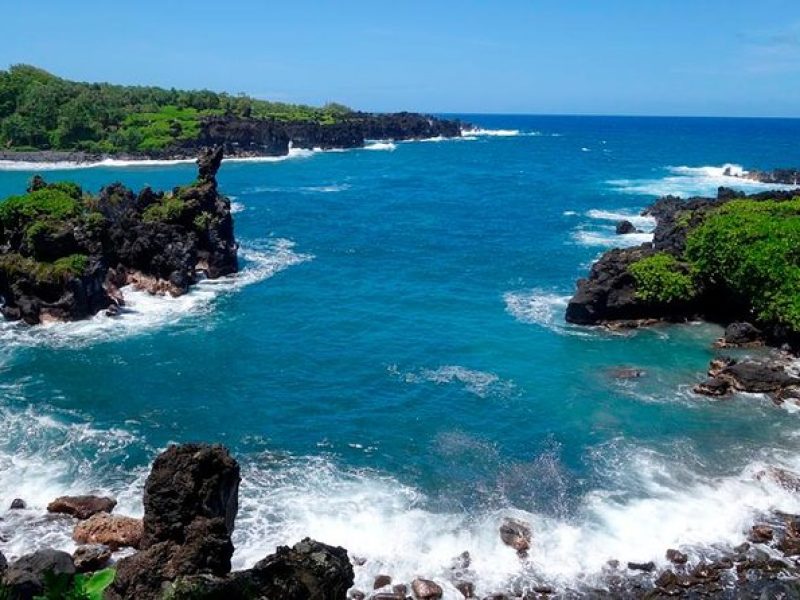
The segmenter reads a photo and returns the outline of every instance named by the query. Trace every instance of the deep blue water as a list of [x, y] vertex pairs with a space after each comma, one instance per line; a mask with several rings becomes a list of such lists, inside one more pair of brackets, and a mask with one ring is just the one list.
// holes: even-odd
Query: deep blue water
[[[612, 234], [615, 220], [638, 212], [660, 194], [714, 193], [718, 185], [738, 183], [720, 174], [727, 162], [752, 169], [800, 165], [799, 120], [507, 116], [467, 115], [462, 118], [492, 132], [454, 141], [404, 143], [361, 150], [300, 155], [276, 162], [225, 162], [220, 173], [221, 188], [236, 202], [236, 233], [243, 245], [243, 272], [236, 280], [206, 284], [178, 301], [133, 294], [131, 312], [120, 318], [31, 330], [5, 323], [0, 330], [0, 508], [22, 495], [33, 507], [0, 550], [14, 555], [37, 543], [69, 544], [66, 532], [34, 518], [57, 493], [105, 490], [121, 497], [121, 511], [140, 513], [140, 487], [150, 460], [159, 449], [174, 441], [219, 441], [229, 446], [246, 468], [237, 538], [237, 563], [246, 564], [306, 535], [345, 546], [369, 561], [357, 574], [362, 588], [381, 570], [404, 579], [420, 573], [441, 579], [452, 556], [469, 549], [481, 591], [490, 592], [512, 579], [557, 581], [592, 575], [607, 559], [658, 560], [671, 544], [701, 553], [713, 543], [735, 543], [755, 512], [772, 507], [798, 510], [794, 500], [752, 477], [760, 465], [797, 463], [796, 414], [755, 396], [714, 403], [689, 393], [713, 355], [714, 326], [694, 324], [621, 335], [565, 326], [562, 312], [576, 280], [603, 250], [626, 241]], [[194, 178], [193, 165], [99, 167], [47, 172], [46, 179], [73, 179], [92, 191], [111, 181], [168, 188]], [[509, 514], [531, 521], [536, 542], [529, 563], [522, 563], [497, 539], [497, 524]], [[0, 170], [0, 196], [22, 192], [32, 172]], [[621, 365], [643, 368], [647, 376], [631, 381], [615, 380], [608, 371]]]

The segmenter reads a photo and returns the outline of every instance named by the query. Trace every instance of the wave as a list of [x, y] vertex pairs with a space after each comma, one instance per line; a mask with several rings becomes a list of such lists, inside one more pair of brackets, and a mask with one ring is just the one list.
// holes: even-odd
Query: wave
[[508, 395], [515, 387], [513, 382], [503, 380], [494, 373], [471, 369], [457, 365], [447, 365], [432, 369], [422, 369], [416, 372], [401, 373], [396, 365], [391, 365], [389, 369], [390, 374], [401, 378], [408, 383], [420, 383], [427, 382], [439, 385], [450, 384], [461, 384], [465, 390], [484, 399], [491, 395]]
[[[342, 467], [331, 455], [297, 457], [267, 452], [239, 455], [242, 468], [239, 512], [234, 533], [234, 568], [247, 568], [281, 545], [290, 545], [307, 536], [348, 549], [350, 556], [367, 559], [356, 569], [355, 588], [370, 589], [375, 576], [383, 572], [406, 584], [419, 575], [434, 579], [446, 589], [446, 599], [460, 598], [449, 580], [453, 558], [467, 550], [472, 558], [469, 575], [480, 596], [515, 586], [600, 584], [599, 577], [609, 560], [665, 563], [665, 549], [678, 547], [696, 560], [741, 543], [754, 520], [771, 511], [800, 512], [800, 496], [755, 475], [770, 465], [800, 471], [800, 454], [764, 449], [721, 477], [707, 475], [686, 444], [660, 452], [617, 440], [591, 449], [595, 488], [579, 497], [569, 514], [540, 510], [526, 502], [515, 505], [506, 498], [455, 510], [445, 497], [433, 497], [380, 471]], [[120, 429], [104, 429], [90, 425], [78, 414], [43, 413], [46, 407], [11, 408], [25, 393], [8, 385], [0, 405], [0, 511], [0, 534], [7, 537], [3, 551], [12, 558], [44, 546], [72, 551], [71, 521], [46, 518], [45, 505], [57, 495], [92, 492], [112, 495], [119, 500], [118, 514], [141, 516], [141, 493], [148, 468], [124, 465], [129, 453], [152, 457], [159, 449], [148, 447], [137, 433]], [[528, 561], [521, 561], [500, 539], [497, 528], [506, 516], [530, 522], [535, 540]], [[564, 474], [556, 456], [544, 475], [533, 467], [525, 481], [537, 488]], [[4, 511], [14, 496], [26, 499], [28, 510]], [[498, 465], [498, 483], [509, 465]], [[503, 494], [503, 485], [489, 485]]]
[[213, 310], [215, 300], [221, 295], [235, 292], [244, 287], [263, 281], [292, 266], [311, 260], [312, 255], [294, 252], [295, 243], [286, 239], [279, 238], [243, 245], [239, 254], [244, 264], [242, 270], [234, 275], [212, 280], [200, 280], [188, 293], [178, 297], [152, 295], [128, 286], [122, 289], [127, 303], [118, 316], [110, 317], [101, 312], [90, 319], [75, 322], [46, 324], [32, 327], [16, 322], [0, 321], [0, 356], [20, 346], [80, 347], [100, 342], [132, 336], [157, 328], [176, 324], [191, 316], [200, 316]]
[[395, 143], [386, 141], [375, 141], [363, 147], [364, 150], [377, 151], [394, 151], [397, 147]]
[[[234, 201], [232, 201], [230, 210], [231, 214], [237, 214], [242, 212], [246, 210], [246, 206], [244, 204]], [[230, 198], [233, 199], [233, 197]]]
[[328, 193], [335, 193], [349, 190], [352, 186], [346, 183], [334, 184], [311, 186], [290, 187], [268, 186], [258, 186], [246, 189], [240, 193], [246, 195], [265, 193], [298, 193], [305, 194]]
[[702, 166], [698, 167], [682, 166], [673, 166], [665, 167], [669, 175], [656, 179], [622, 179], [606, 181], [608, 185], [623, 193], [656, 196], [672, 195], [682, 197], [688, 197], [698, 195], [715, 196], [719, 186], [729, 187], [746, 192], [780, 189], [793, 189], [797, 186], [756, 182], [743, 178], [748, 172], [740, 165], [728, 163], [721, 166]]
[[591, 209], [585, 213], [587, 217], [598, 220], [616, 222], [624, 220], [630, 221], [634, 225], [638, 227], [653, 228], [656, 223], [654, 218], [650, 216], [645, 216], [633, 211], [612, 211], [600, 209]]
[[537, 325], [558, 334], [587, 337], [592, 334], [584, 328], [574, 327], [565, 321], [565, 311], [571, 296], [538, 289], [505, 292], [503, 298], [507, 313], [522, 323]]
[[575, 242], [580, 245], [592, 247], [627, 247], [636, 246], [653, 241], [653, 233], [647, 232], [618, 235], [613, 230], [605, 231], [591, 231], [583, 229], [578, 229], [572, 233], [572, 237]]
[[[172, 166], [186, 164], [196, 164], [196, 159], [108, 159], [92, 162], [64, 161], [41, 162], [35, 161], [20, 161], [0, 160], [0, 171], [52, 171], [103, 168], [153, 167]], [[225, 157], [222, 162], [235, 163], [258, 163], [281, 162], [287, 160], [299, 158], [307, 158], [324, 150], [318, 149], [310, 150], [298, 148], [290, 148], [287, 155], [275, 156], [241, 157]]]
[[[743, 540], [750, 524], [761, 514], [775, 509], [795, 513], [800, 509], [800, 497], [754, 476], [766, 463], [755, 461], [731, 476], [711, 478], [680, 465], [674, 456], [669, 456], [630, 446], [624, 459], [613, 449], [605, 448], [609, 486], [584, 494], [572, 518], [553, 516], [527, 508], [481, 508], [459, 511], [437, 510], [438, 502], [419, 490], [375, 471], [341, 469], [327, 458], [285, 459], [283, 465], [253, 463], [243, 470], [241, 511], [235, 532], [235, 565], [250, 566], [276, 545], [293, 543], [307, 535], [327, 543], [346, 547], [351, 555], [367, 559], [364, 565], [356, 568], [355, 588], [370, 589], [376, 574], [391, 574], [396, 582], [409, 582], [418, 575], [433, 578], [446, 589], [446, 598], [459, 598], [448, 577], [454, 557], [466, 551], [471, 555], [470, 580], [476, 584], [480, 596], [519, 585], [526, 587], [543, 583], [567, 586], [597, 582], [609, 559], [639, 562], [653, 561], [665, 567], [665, 549], [679, 547], [695, 559], [716, 553], [714, 548], [735, 546]], [[528, 561], [521, 561], [499, 539], [498, 528], [504, 517], [518, 517], [531, 524], [535, 541]], [[800, 467], [796, 456], [788, 466]]]

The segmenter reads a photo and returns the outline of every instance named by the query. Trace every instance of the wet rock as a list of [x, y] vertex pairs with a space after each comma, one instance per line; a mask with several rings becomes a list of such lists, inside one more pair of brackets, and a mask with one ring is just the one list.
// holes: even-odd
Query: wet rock
[[647, 572], [653, 572], [656, 568], [654, 563], [652, 561], [643, 563], [627, 562], [627, 567], [629, 570], [633, 570]]
[[43, 593], [46, 574], [60, 575], [71, 578], [76, 572], [71, 556], [67, 553], [48, 549], [39, 551], [22, 557], [9, 566], [3, 579], [3, 583], [9, 590], [12, 598], [16, 600], [30, 600]]
[[63, 496], [56, 499], [46, 506], [49, 513], [66, 514], [74, 517], [80, 520], [84, 520], [96, 514], [103, 512], [108, 513], [112, 512], [117, 503], [114, 499], [107, 497], [102, 497], [90, 495], [84, 495], [80, 496]]
[[774, 538], [774, 532], [771, 526], [763, 524], [757, 524], [752, 527], [748, 537], [749, 540], [754, 543], [768, 543]]
[[725, 330], [724, 335], [721, 341], [723, 346], [747, 347], [763, 345], [762, 332], [757, 328], [751, 324], [746, 322], [735, 322], [728, 325]]
[[773, 481], [785, 489], [792, 492], [800, 493], [800, 475], [782, 468], [774, 467], [770, 467], [757, 473], [756, 478], [761, 481]]
[[405, 597], [408, 591], [407, 585], [403, 584], [397, 584], [392, 587], [393, 592], [401, 596]]
[[646, 375], [646, 371], [641, 369], [625, 367], [617, 367], [609, 370], [609, 374], [612, 378], [624, 380], [629, 379], [635, 379], [640, 378]]
[[72, 556], [76, 571], [79, 573], [84, 573], [96, 571], [102, 569], [107, 565], [111, 558], [112, 554], [110, 547], [103, 545], [86, 545], [77, 547]]
[[506, 518], [499, 528], [501, 539], [504, 543], [514, 549], [522, 557], [527, 556], [527, 551], [529, 550], [532, 538], [532, 533], [529, 525], [521, 520], [510, 518]]
[[782, 365], [771, 362], [750, 360], [746, 360], [734, 364], [725, 368], [719, 373], [718, 378], [728, 382], [736, 390], [745, 392], [756, 393], [774, 392], [784, 387], [792, 385], [798, 385], [800, 381], [786, 373]]
[[696, 384], [693, 388], [693, 392], [697, 394], [713, 397], [720, 397], [730, 393], [730, 385], [728, 381], [716, 377], [712, 377], [703, 382]]
[[379, 589], [392, 584], [392, 579], [390, 576], [381, 574], [376, 577], [373, 584], [373, 589]]
[[19, 498], [15, 498], [17, 499], [13, 499], [10, 506], [10, 510], [21, 510], [26, 508], [27, 506], [24, 500], [23, 500]]
[[419, 600], [438, 600], [442, 598], [443, 594], [443, 589], [436, 583], [430, 580], [418, 578], [412, 582], [411, 586], [415, 597]]
[[668, 549], [666, 553], [666, 559], [672, 563], [677, 565], [681, 565], [686, 563], [688, 559], [687, 555], [683, 553], [676, 549]]
[[456, 589], [465, 597], [463, 598], [471, 599], [475, 598], [475, 587], [473, 583], [465, 581], [463, 582], [456, 582], [455, 585]]
[[353, 589], [355, 590], [351, 590], [348, 594], [348, 599], [351, 600], [365, 600], [366, 596], [364, 592], [360, 591], [361, 590]]
[[369, 600], [406, 600], [405, 593], [400, 593], [393, 591], [389, 592], [379, 592], [374, 594], [369, 597]]
[[2, 552], [0, 552], [0, 577], [1, 579], [3, 575], [7, 569], [8, 565], [6, 557], [4, 556]]
[[129, 517], [101, 512], [77, 524], [73, 532], [73, 539], [80, 544], [96, 544], [105, 545], [115, 551], [123, 547], [141, 548], [143, 533], [143, 524], [141, 520]]
[[616, 223], [615, 231], [617, 235], [624, 235], [634, 233], [641, 233], [629, 220], [622, 220]]
[[736, 363], [735, 358], [724, 356], [723, 356], [712, 359], [710, 362], [708, 373], [709, 378], [715, 378], [727, 367], [731, 366]]
[[469, 568], [471, 564], [471, 557], [469, 551], [465, 551], [454, 558], [451, 565], [451, 569], [455, 571], [461, 571], [465, 570]]

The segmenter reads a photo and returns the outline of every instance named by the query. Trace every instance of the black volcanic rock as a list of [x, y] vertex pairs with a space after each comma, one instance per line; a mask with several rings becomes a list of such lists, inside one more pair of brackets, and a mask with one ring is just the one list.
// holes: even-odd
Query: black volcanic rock
[[2, 583], [8, 590], [13, 600], [31, 600], [44, 592], [47, 577], [53, 575], [59, 575], [70, 579], [76, 572], [72, 557], [64, 552], [48, 549], [44, 549], [22, 557], [8, 566], [2, 579]]
[[229, 200], [218, 193], [216, 177], [222, 158], [222, 148], [202, 151], [199, 161], [199, 176], [196, 182], [164, 194], [145, 188], [137, 195], [120, 183], [105, 186], [96, 197], [87, 197], [77, 185], [64, 183], [48, 184], [39, 176], [33, 179], [28, 196], [8, 200], [0, 206], [0, 311], [6, 318], [35, 324], [48, 320], [78, 320], [125, 302], [118, 288], [129, 283], [153, 293], [184, 294], [201, 275], [214, 279], [238, 271], [237, 251]]
[[637, 233], [640, 231], [628, 220], [622, 220], [617, 223], [615, 229], [615, 233], [618, 235], [624, 235], [633, 233]]

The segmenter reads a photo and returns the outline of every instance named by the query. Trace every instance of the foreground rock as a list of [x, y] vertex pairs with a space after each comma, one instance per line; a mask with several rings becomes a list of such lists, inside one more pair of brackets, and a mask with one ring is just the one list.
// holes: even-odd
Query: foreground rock
[[3, 577], [3, 585], [7, 587], [10, 593], [10, 598], [14, 600], [31, 600], [35, 597], [43, 594], [45, 586], [45, 581], [48, 574], [55, 575], [62, 575], [70, 577], [76, 573], [72, 558], [68, 553], [52, 550], [42, 550], [22, 557], [13, 563], [9, 565]]
[[79, 573], [86, 573], [96, 571], [102, 569], [107, 566], [112, 556], [112, 549], [105, 545], [96, 544], [80, 546], [73, 552], [72, 556], [76, 571]]
[[233, 553], [231, 536], [238, 507], [239, 466], [222, 446], [188, 445], [173, 446], [157, 457], [145, 484], [143, 532], [140, 552], [119, 562], [116, 579], [110, 591], [111, 597], [122, 598], [147, 598], [157, 596], [167, 583], [181, 576], [201, 574], [223, 576], [231, 570], [230, 560]]
[[641, 233], [629, 220], [622, 220], [617, 223], [615, 227], [615, 233], [618, 235], [625, 235], [635, 233]]
[[800, 385], [800, 379], [788, 373], [786, 368], [790, 365], [784, 357], [771, 358], [763, 358], [759, 360], [748, 359], [737, 361], [729, 357], [712, 360], [709, 369], [709, 377], [706, 381], [696, 385], [694, 389], [695, 393], [711, 396], [724, 396], [734, 391], [750, 393], [766, 393], [771, 394], [774, 400], [779, 403], [792, 394], [796, 393]]
[[506, 518], [500, 527], [500, 534], [502, 542], [515, 550], [520, 557], [525, 557], [530, 547], [532, 538], [532, 534], [529, 524], [517, 519]]
[[84, 520], [98, 513], [104, 512], [108, 513], [112, 512], [117, 503], [113, 498], [103, 497], [84, 495], [86, 496], [63, 496], [56, 499], [47, 506], [48, 512], [60, 514], [66, 514], [74, 517], [80, 520]]
[[98, 513], [77, 524], [73, 532], [73, 539], [80, 544], [98, 544], [107, 546], [116, 551], [122, 548], [141, 548], [143, 533], [142, 520], [120, 515], [111, 515], [107, 513]]
[[347, 596], [347, 590], [353, 585], [354, 574], [345, 549], [325, 545], [308, 538], [292, 547], [279, 547], [276, 552], [258, 563], [252, 569], [233, 573], [226, 577], [217, 577], [205, 574], [179, 578], [169, 590], [170, 597], [176, 600], [206, 600], [230, 598], [260, 598], [288, 600], [344, 600]]
[[442, 598], [443, 594], [443, 589], [433, 581], [425, 579], [417, 578], [412, 583], [412, 589], [416, 598], [419, 600], [438, 600]]
[[164, 193], [145, 188], [137, 194], [119, 184], [106, 185], [95, 198], [87, 196], [79, 186], [69, 183], [48, 184], [39, 176], [33, 179], [27, 195], [11, 198], [0, 204], [0, 295], [3, 299], [0, 314], [11, 320], [22, 320], [29, 324], [83, 319], [105, 309], [115, 314], [125, 302], [119, 287], [132, 283], [152, 293], [184, 294], [200, 277], [217, 278], [238, 271], [237, 251], [229, 200], [218, 193], [216, 177], [222, 158], [222, 149], [204, 151], [198, 160], [199, 178], [192, 184]]

